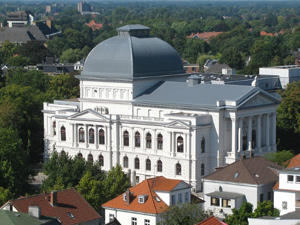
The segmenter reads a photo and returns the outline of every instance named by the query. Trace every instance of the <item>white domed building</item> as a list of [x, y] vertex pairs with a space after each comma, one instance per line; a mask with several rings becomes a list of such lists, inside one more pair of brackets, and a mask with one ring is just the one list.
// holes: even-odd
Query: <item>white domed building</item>
[[252, 86], [209, 84], [201, 80], [199, 76], [186, 74], [183, 68], [182, 61], [175, 49], [167, 43], [155, 37], [149, 35], [150, 28], [140, 25], [128, 25], [117, 29], [118, 35], [100, 43], [91, 51], [86, 60], [82, 74], [76, 77], [80, 80], [80, 98], [73, 100], [54, 101], [53, 103], [44, 103], [44, 119], [45, 161], [55, 151], [73, 156], [78, 155], [88, 160], [99, 161], [103, 170], [107, 171], [117, 164], [121, 165], [124, 171], [130, 175], [133, 184], [153, 176], [164, 176], [168, 178], [180, 179], [192, 185], [195, 191], [202, 190], [201, 177], [214, 171], [214, 168], [233, 162], [249, 152], [260, 155], [276, 151], [276, 106], [280, 103], [277, 99], [258, 87]]

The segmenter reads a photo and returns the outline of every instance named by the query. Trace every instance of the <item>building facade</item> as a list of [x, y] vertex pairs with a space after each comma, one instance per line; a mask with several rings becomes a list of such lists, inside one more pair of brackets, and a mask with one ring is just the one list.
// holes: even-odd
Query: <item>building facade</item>
[[280, 103], [277, 99], [258, 87], [252, 86], [209, 84], [202, 82], [200, 76], [191, 76], [185, 73], [181, 59], [175, 49], [165, 42], [149, 35], [150, 28], [139, 25], [129, 25], [117, 29], [118, 35], [99, 44], [91, 51], [86, 60], [82, 74], [76, 77], [80, 80], [80, 98], [73, 101], [55, 101], [51, 103], [44, 103], [44, 124], [45, 160], [50, 157], [53, 151], [67, 153], [72, 156], [78, 155], [88, 160], [99, 161], [104, 170], [110, 170], [115, 164], [121, 164], [125, 172], [129, 173], [134, 184], [154, 175], [162, 175], [168, 178], [179, 179], [191, 184], [195, 191], [202, 189], [201, 177], [212, 172], [214, 167], [222, 166], [233, 162], [237, 159], [251, 151], [258, 155], [276, 151], [276, 106]]

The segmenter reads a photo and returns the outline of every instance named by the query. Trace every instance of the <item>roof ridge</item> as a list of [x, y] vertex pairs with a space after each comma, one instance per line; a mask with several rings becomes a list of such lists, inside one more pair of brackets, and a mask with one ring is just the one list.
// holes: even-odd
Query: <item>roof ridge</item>
[[247, 170], [250, 174], [251, 176], [254, 180], [256, 184], [259, 184], [257, 180], [255, 179], [254, 174], [252, 174], [248, 167], [245, 163], [243, 159], [241, 161]]
[[[148, 181], [147, 179], [147, 183], [149, 190], [149, 196], [150, 194], [149, 198], [151, 196], [152, 205], [154, 206], [154, 209], [157, 214], [158, 212], [158, 211], [156, 207], [156, 205], [153, 199], [154, 198], [152, 194], [152, 188], [150, 188], [150, 183], [149, 185], [150, 178]], [[150, 180], [154, 180], [152, 182], [156, 181], [155, 180], [155, 178], [154, 178]]]

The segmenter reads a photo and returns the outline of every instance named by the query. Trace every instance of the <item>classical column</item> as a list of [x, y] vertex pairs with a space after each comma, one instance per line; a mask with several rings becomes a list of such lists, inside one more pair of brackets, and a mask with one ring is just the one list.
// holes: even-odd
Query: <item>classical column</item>
[[248, 129], [247, 136], [248, 150], [252, 150], [252, 118], [250, 115], [248, 118]]
[[256, 137], [257, 149], [261, 150], [261, 115], [258, 115], [257, 118], [257, 128]]
[[174, 158], [175, 154], [175, 153], [177, 149], [176, 143], [175, 132], [172, 132], [172, 155]]
[[86, 148], [88, 148], [89, 140], [89, 133], [88, 126], [86, 123], [85, 128], [85, 144]]
[[[72, 129], [71, 127], [72, 131], [71, 129], [71, 139], [72, 147], [74, 147], [75, 140], [74, 139], [74, 124], [71, 124]], [[57, 135], [58, 136], [61, 134]], [[59, 132], [60, 132], [60, 131], [59, 130]]]
[[236, 118], [231, 118], [232, 122], [232, 150], [231, 148], [232, 155], [235, 159], [236, 158], [237, 142], [237, 123]]
[[272, 120], [272, 128], [271, 132], [272, 138], [271, 140], [272, 140], [271, 144], [273, 148], [274, 147], [276, 146], [276, 113], [272, 113], [271, 122]]
[[242, 149], [243, 141], [243, 118], [239, 118], [238, 134], [238, 152], [240, 152], [244, 149]]
[[266, 147], [269, 147], [270, 145], [270, 121], [269, 114], [266, 114], [266, 129], [265, 127], [266, 131], [265, 129], [266, 137]]
[[99, 147], [99, 126], [97, 125], [93, 126], [95, 127], [95, 133], [94, 131], [95, 137], [95, 144], [97, 150]]

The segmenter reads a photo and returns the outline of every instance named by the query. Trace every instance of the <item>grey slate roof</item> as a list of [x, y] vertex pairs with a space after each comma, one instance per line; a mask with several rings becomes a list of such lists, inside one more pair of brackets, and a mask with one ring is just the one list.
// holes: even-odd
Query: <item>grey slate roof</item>
[[[137, 36], [123, 35], [113, 37], [100, 43], [91, 51], [86, 60], [82, 75], [86, 77], [125, 79], [131, 80], [135, 78], [143, 77], [167, 75], [184, 73], [182, 61], [179, 55], [173, 47], [167, 43], [155, 37], [147, 36], [135, 37]], [[148, 28], [140, 25], [128, 25], [118, 29], [123, 29], [127, 30], [134, 29], [146, 29]]]
[[215, 65], [211, 65], [207, 70], [206, 73], [215, 74], [213, 73], [220, 74], [222, 73], [222, 69], [230, 69], [232, 68], [225, 64], [213, 64]]
[[241, 159], [214, 172], [202, 178], [205, 180], [211, 180], [227, 182], [239, 183], [252, 184], [257, 185], [270, 183], [278, 181], [278, 175], [274, 170], [279, 170], [283, 168], [277, 164], [272, 162], [261, 156], [251, 157], [252, 158]]
[[217, 197], [215, 198], [231, 199], [235, 199], [241, 197], [245, 196], [244, 195], [239, 193], [231, 192], [227, 192], [221, 191], [223, 192], [217, 191], [214, 192], [206, 194], [208, 196]]
[[[178, 106], [182, 107], [195, 108], [216, 108], [217, 101], [223, 100], [228, 101], [233, 101], [237, 102], [237, 106], [241, 103], [247, 98], [259, 92], [266, 93], [264, 94], [269, 95], [260, 88], [250, 86], [232, 85], [199, 84], [192, 86], [188, 86], [186, 82], [160, 81], [155, 85], [150, 88], [144, 92], [139, 96], [135, 98], [133, 104], [143, 104], [160, 105], [176, 107]], [[235, 106], [225, 106], [228, 108], [235, 108]]]
[[47, 40], [40, 30], [36, 25], [33, 25], [29, 27], [11, 27], [2, 28], [2, 30], [0, 30], [0, 42], [2, 43], [7, 40], [13, 43], [26, 43], [27, 41], [34, 40], [46, 41]]
[[115, 29], [118, 31], [123, 31], [138, 30], [150, 30], [150, 28], [139, 24], [135, 24], [133, 25], [128, 25]]

